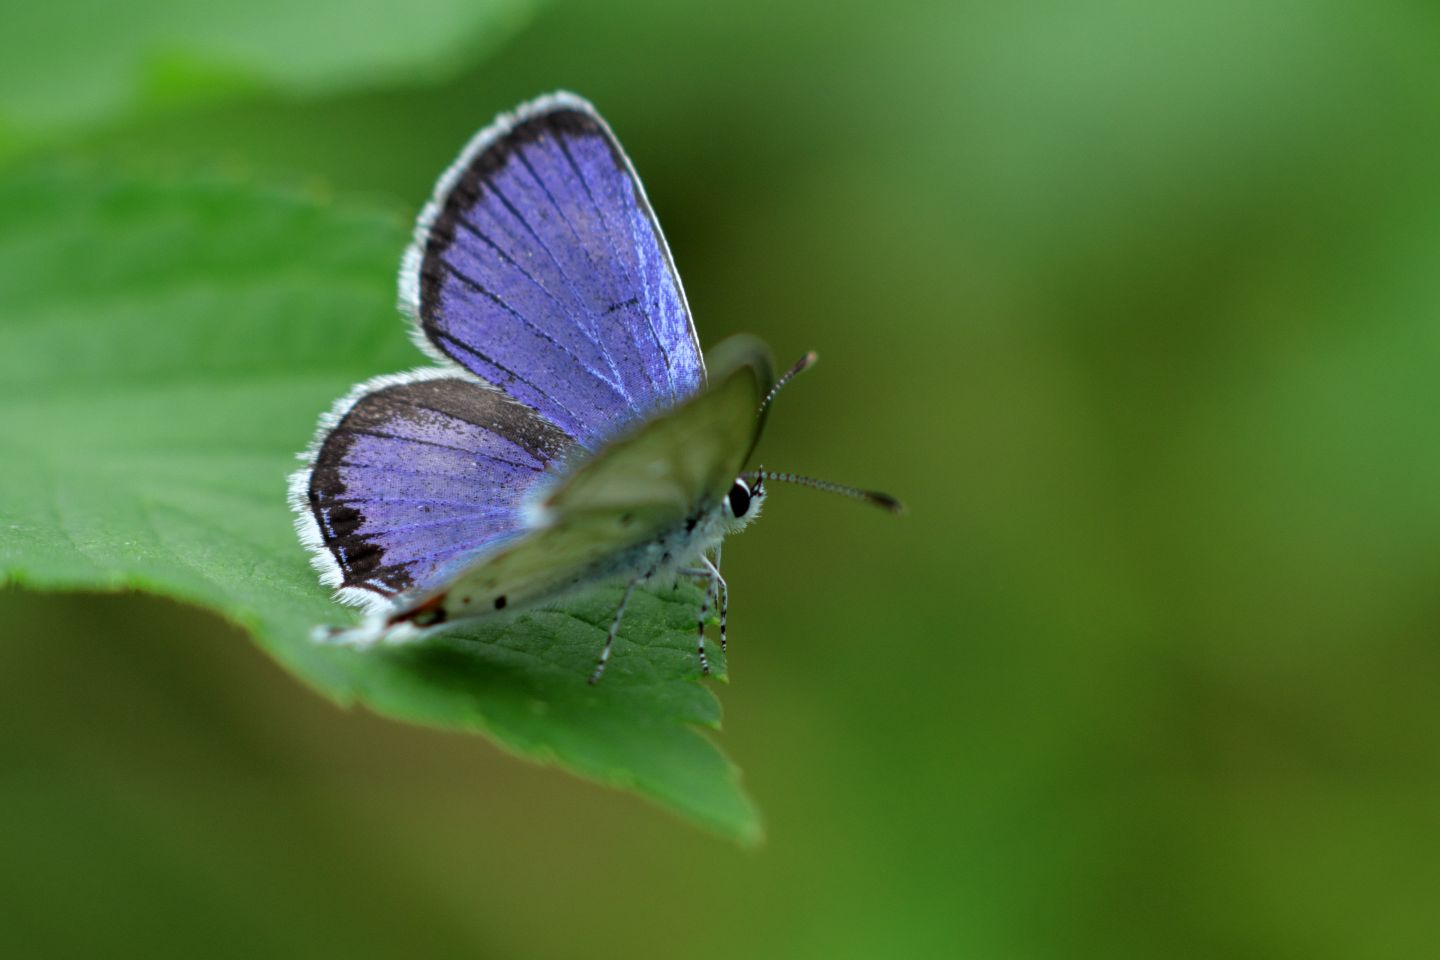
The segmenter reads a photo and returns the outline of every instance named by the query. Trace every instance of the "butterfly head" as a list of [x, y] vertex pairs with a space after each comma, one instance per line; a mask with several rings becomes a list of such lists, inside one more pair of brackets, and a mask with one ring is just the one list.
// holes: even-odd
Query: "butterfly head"
[[766, 494], [763, 477], [752, 478], [738, 477], [721, 503], [721, 512], [731, 533], [742, 529], [759, 515]]

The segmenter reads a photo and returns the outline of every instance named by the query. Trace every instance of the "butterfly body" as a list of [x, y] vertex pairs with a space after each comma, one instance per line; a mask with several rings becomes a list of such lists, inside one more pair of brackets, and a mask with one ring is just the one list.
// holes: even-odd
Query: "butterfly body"
[[584, 567], [557, 569], [535, 578], [507, 579], [499, 565], [477, 562], [439, 589], [373, 617], [359, 627], [331, 636], [341, 642], [362, 647], [378, 642], [407, 642], [449, 628], [458, 622], [478, 620], [503, 611], [507, 613], [564, 602], [571, 595], [602, 582], [664, 586], [698, 578], [711, 585], [714, 579], [707, 558], [717, 553], [725, 537], [742, 529], [758, 516], [763, 494], [751, 497], [748, 510], [737, 518], [729, 496], [703, 506], [689, 517], [638, 542], [616, 549]]

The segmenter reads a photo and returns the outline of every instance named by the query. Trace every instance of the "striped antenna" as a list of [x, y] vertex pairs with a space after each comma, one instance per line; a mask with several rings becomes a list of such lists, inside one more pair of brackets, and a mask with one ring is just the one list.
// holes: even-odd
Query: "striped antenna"
[[787, 371], [779, 378], [764, 398], [757, 411], [757, 417], [763, 416], [771, 403], [781, 390], [797, 375], [815, 363], [818, 359], [818, 354], [812, 349], [803, 356]]
[[858, 488], [790, 473], [769, 471], [761, 467], [755, 470], [744, 473], [742, 477], [755, 485], [764, 481], [784, 482], [842, 495], [874, 505], [895, 514], [904, 513], [904, 506], [899, 500], [887, 494]]

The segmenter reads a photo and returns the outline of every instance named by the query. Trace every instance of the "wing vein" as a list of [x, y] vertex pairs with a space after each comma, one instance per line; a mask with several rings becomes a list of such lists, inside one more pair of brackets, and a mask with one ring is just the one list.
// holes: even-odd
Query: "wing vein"
[[[437, 339], [446, 341], [463, 353], [471, 354], [486, 364], [498, 370], [506, 376], [527, 386], [540, 396], [549, 398], [553, 403], [567, 414], [577, 426], [587, 422], [557, 398], [550, 396], [531, 381], [485, 354], [461, 342], [449, 333], [430, 326], [430, 330]], [[574, 431], [565, 431], [574, 437]]]
[[[579, 306], [583, 309], [583, 300], [569, 275], [546, 243], [530, 223], [520, 212], [493, 180], [487, 182], [486, 186], [491, 192], [532, 237], [554, 265]], [[623, 382], [618, 386], [600, 374], [582, 363], [582, 366], [599, 379], [610, 385], [638, 416], [641, 412], [623, 386]], [[585, 327], [577, 323], [577, 328], [581, 330], [592, 343], [599, 347]]]
[[[593, 269], [598, 267], [581, 239], [579, 233], [553, 194], [548, 185], [538, 174], [522, 150], [517, 150], [515, 154], [530, 176], [545, 195], [550, 204], [575, 240], [577, 248], [584, 252]], [[623, 378], [603, 340], [598, 338], [597, 331], [593, 328], [594, 313], [585, 313], [593, 324], [588, 328], [581, 326], [590, 341], [597, 346], [610, 368], [613, 375], [623, 384]], [[583, 301], [578, 303], [582, 313], [586, 312]], [[571, 285], [572, 292], [579, 296]]]
[[[556, 140], [605, 229], [606, 237], [617, 262], [624, 263], [616, 246], [614, 234], [604, 213], [580, 167], [563, 138], [557, 136]], [[678, 401], [668, 352], [656, 329], [647, 308], [640, 311], [644, 317], [666, 369], [666, 377], [672, 405]], [[643, 277], [638, 280], [629, 276], [628, 267], [624, 267], [627, 280], [642, 292], [647, 307], [650, 301], [650, 289], [648, 281]], [[634, 243], [632, 229], [631, 246], [638, 253]]]
[[[447, 516], [383, 527], [377, 526], [372, 527], [364, 524], [352, 533], [336, 538], [338, 544], [349, 540], [362, 541], [381, 534], [391, 534], [453, 523], [468, 519], [501, 517], [515, 512], [513, 508], [488, 507], [461, 514], [451, 514]], [[383, 545], [375, 544], [379, 548], [384, 551]]]
[[359, 509], [357, 505], [376, 503], [472, 507], [477, 505], [472, 501], [397, 497], [369, 496], [347, 498], [342, 496], [328, 501], [331, 506], [345, 506]]
[[464, 453], [468, 455], [540, 473], [543, 468], [526, 464], [496, 455], [463, 447], [417, 438], [403, 436], [375, 430], [343, 426], [335, 429], [334, 434], [351, 433], [409, 443], [414, 443]]
[[620, 399], [635, 410], [633, 403], [622, 387], [592, 368], [582, 359], [544, 330], [522, 315], [478, 281], [466, 274], [451, 262], [442, 258], [441, 262], [446, 270], [459, 281], [474, 292], [486, 297], [509, 313], [547, 342], [570, 357], [583, 370], [589, 373], [606, 386]]
[[[555, 304], [560, 311], [567, 316], [571, 316], [571, 309], [532, 274], [513, 256], [476, 224], [461, 214], [457, 208], [455, 222], [487, 246]], [[576, 326], [601, 353], [615, 378], [620, 381], [619, 371], [603, 342], [597, 339], [594, 331], [576, 322]], [[546, 187], [541, 183], [542, 188], [573, 233], [574, 229]], [[578, 298], [578, 294], [573, 285], [562, 272], [562, 276], [571, 290]], [[527, 170], [530, 165], [526, 162]]]

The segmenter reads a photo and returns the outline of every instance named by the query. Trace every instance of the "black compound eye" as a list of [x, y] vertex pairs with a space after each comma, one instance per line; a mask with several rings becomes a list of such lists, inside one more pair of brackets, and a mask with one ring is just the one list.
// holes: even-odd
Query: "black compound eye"
[[737, 480], [728, 493], [729, 506], [733, 517], [738, 518], [743, 517], [747, 512], [751, 502], [751, 492], [743, 481]]

